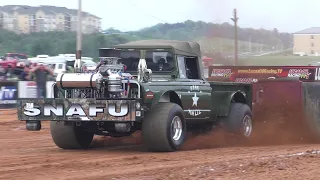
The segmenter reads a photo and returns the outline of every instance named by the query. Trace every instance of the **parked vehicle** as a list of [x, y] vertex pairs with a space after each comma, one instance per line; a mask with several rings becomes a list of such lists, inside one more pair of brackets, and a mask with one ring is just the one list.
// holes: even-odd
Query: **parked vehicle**
[[2, 61], [0, 61], [0, 66], [5, 69], [6, 74], [8, 72], [10, 72], [16, 74], [20, 74], [25, 65], [29, 65], [29, 63], [27, 55], [19, 53], [6, 53], [5, 56], [1, 57]]
[[83, 72], [94, 72], [96, 68], [97, 65], [98, 64], [92, 61], [87, 61], [83, 60], [82, 69], [83, 67]]

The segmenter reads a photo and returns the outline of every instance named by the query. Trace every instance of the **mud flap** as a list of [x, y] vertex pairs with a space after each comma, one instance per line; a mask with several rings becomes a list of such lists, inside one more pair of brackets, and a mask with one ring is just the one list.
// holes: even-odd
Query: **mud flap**
[[314, 134], [319, 141], [320, 137], [320, 82], [304, 82], [303, 84], [302, 82], [303, 99], [304, 111], [307, 122], [308, 125], [313, 134]]

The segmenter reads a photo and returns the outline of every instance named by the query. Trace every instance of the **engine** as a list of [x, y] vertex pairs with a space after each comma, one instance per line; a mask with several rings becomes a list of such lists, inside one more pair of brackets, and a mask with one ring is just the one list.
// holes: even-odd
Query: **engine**
[[71, 73], [59, 74], [56, 79], [56, 86], [67, 91], [67, 95], [66, 98], [124, 98], [140, 98], [140, 86], [137, 80], [134, 79], [132, 75], [128, 73], [124, 73], [124, 65], [118, 62], [119, 58], [112, 57], [102, 58], [100, 63], [97, 67], [95, 73]]

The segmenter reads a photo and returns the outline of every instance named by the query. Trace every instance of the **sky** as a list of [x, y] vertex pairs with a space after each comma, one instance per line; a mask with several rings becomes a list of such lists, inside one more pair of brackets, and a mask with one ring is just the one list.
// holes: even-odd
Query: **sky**
[[[171, 23], [182, 22], [188, 20], [201, 21], [217, 23], [227, 22], [232, 23], [230, 19], [233, 15], [233, 9], [237, 8], [239, 19], [238, 23], [240, 27], [244, 27], [271, 29], [276, 28], [281, 32], [296, 32], [311, 27], [320, 27], [320, 20], [319, 22], [320, 13], [319, 9], [320, 5], [320, 0], [82, 0], [82, 10], [98, 16], [102, 18], [102, 28], [105, 29], [112, 27], [124, 31], [137, 30], [160, 23]], [[60, 6], [74, 9], [78, 8], [78, 0], [23, 0], [16, 0], [4, 1], [0, 1], [0, 6], [7, 5], [29, 5], [31, 6], [46, 5]]]

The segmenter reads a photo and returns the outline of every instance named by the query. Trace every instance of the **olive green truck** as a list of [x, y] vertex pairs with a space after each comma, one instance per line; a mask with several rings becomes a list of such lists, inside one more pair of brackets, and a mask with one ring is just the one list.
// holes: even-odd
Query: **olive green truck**
[[[142, 40], [116, 45], [111, 48], [103, 48], [99, 49], [100, 62], [94, 73], [66, 73], [58, 75], [52, 89], [55, 98], [37, 99], [18, 99], [18, 119], [26, 122], [26, 129], [32, 131], [40, 131], [42, 121], [50, 121], [50, 128], [53, 141], [59, 147], [63, 149], [82, 149], [90, 147], [94, 135], [117, 137], [128, 136], [140, 130], [144, 145], [151, 151], [161, 151], [166, 152], [179, 150], [187, 138], [187, 132], [207, 132], [213, 130], [213, 127], [223, 127], [226, 131], [236, 134], [241, 138], [247, 138], [251, 136], [253, 124], [252, 117], [252, 88], [250, 84], [221, 82], [209, 82], [204, 78], [201, 56], [200, 45], [194, 42], [167, 40]], [[221, 76], [226, 75], [222, 71]]]

